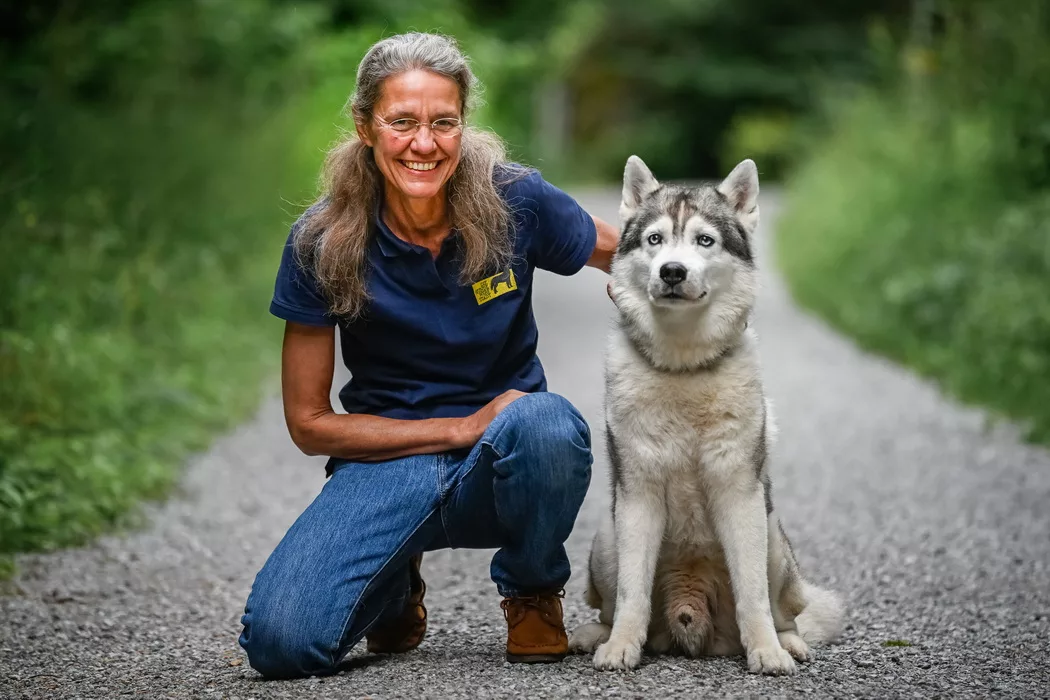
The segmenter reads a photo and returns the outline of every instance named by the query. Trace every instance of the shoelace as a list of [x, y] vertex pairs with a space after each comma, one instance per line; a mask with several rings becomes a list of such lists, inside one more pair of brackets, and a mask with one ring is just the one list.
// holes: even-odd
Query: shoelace
[[554, 593], [541, 595], [537, 594], [527, 596], [511, 597], [505, 598], [501, 601], [500, 606], [504, 613], [505, 619], [509, 619], [509, 609], [511, 605], [518, 604], [533, 608], [541, 612], [541, 614], [545, 612], [542, 604], [545, 599], [556, 598], [564, 598], [566, 590], [562, 589]]

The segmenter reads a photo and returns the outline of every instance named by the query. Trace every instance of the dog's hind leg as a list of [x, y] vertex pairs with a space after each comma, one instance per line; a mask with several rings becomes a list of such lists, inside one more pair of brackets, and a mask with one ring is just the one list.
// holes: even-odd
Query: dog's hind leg
[[608, 640], [612, 629], [609, 625], [598, 622], [584, 624], [575, 629], [569, 637], [568, 643], [570, 651], [576, 653], [591, 653], [599, 646]]
[[[812, 584], [802, 576], [789, 541], [781, 525], [776, 522], [776, 530], [784, 561], [784, 574], [779, 594], [773, 601], [778, 613], [786, 623], [790, 620], [790, 628], [785, 624], [782, 635], [788, 635], [791, 644], [800, 649], [808, 649], [808, 645], [833, 641], [841, 634], [845, 624], [845, 606], [837, 594]], [[785, 642], [781, 636], [782, 645], [796, 658], [800, 658]], [[772, 529], [774, 525], [771, 519], [771, 552], [773, 536]], [[778, 621], [778, 633], [782, 629]]]
[[[813, 658], [807, 645], [833, 641], [841, 634], [845, 620], [845, 607], [837, 594], [812, 584], [802, 576], [789, 540], [781, 525], [771, 517], [770, 528], [771, 599], [773, 604], [774, 616], [782, 646], [797, 659]], [[779, 580], [773, 578], [774, 566], [778, 566]], [[777, 550], [780, 556], [775, 561], [773, 555]]]
[[804, 662], [812, 660], [813, 655], [808, 645], [799, 634], [796, 625], [796, 618], [803, 609], [805, 602], [801, 585], [802, 581], [791, 545], [775, 513], [770, 512], [767, 519], [768, 527], [769, 591], [772, 615], [780, 644], [796, 661]]
[[769, 519], [770, 535], [770, 591], [775, 619], [782, 646], [797, 659], [813, 658], [807, 645], [834, 641], [842, 632], [845, 624], [845, 607], [840, 597], [835, 593], [812, 584], [802, 576], [790, 542], [779, 521], [771, 514]]

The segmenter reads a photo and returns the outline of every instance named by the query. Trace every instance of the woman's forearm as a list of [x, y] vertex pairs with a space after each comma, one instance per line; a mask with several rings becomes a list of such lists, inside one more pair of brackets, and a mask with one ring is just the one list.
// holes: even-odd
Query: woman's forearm
[[311, 455], [323, 455], [363, 462], [381, 461], [419, 454], [430, 454], [473, 446], [472, 434], [465, 418], [439, 418], [416, 420], [401, 420], [362, 414], [342, 414], [327, 412], [314, 417], [299, 420], [289, 426], [293, 440], [302, 451]]

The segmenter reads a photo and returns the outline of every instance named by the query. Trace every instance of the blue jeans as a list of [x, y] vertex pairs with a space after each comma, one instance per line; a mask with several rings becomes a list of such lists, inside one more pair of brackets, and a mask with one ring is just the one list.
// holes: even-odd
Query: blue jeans
[[408, 558], [420, 552], [448, 548], [500, 548], [492, 559], [490, 573], [500, 595], [509, 596], [562, 589], [570, 576], [570, 566], [563, 544], [570, 534], [589, 484], [592, 459], [588, 426], [576, 409], [563, 397], [546, 392], [524, 395], [499, 413], [473, 450], [417, 456], [377, 463], [340, 462], [316, 499], [293, 524], [256, 577], [246, 605], [240, 642], [252, 667], [267, 677], [286, 678], [329, 673], [377, 620], [402, 612], [409, 592]]

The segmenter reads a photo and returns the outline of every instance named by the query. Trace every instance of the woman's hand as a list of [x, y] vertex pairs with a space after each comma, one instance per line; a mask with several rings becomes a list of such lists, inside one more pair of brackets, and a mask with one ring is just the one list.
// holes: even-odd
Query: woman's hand
[[460, 425], [460, 436], [457, 441], [462, 448], [471, 448], [479, 441], [491, 423], [506, 407], [519, 398], [527, 394], [517, 390], [508, 390], [497, 396], [482, 408], [473, 414], [463, 419]]
[[283, 396], [286, 419], [292, 439], [305, 454], [329, 456], [364, 462], [384, 461], [417, 454], [432, 454], [474, 445], [494, 417], [522, 392], [508, 392], [496, 398], [475, 415], [468, 418], [395, 419], [365, 414], [341, 414], [334, 411], [330, 400], [334, 363], [335, 335], [333, 327], [317, 328], [288, 321], [286, 325], [282, 367]]

